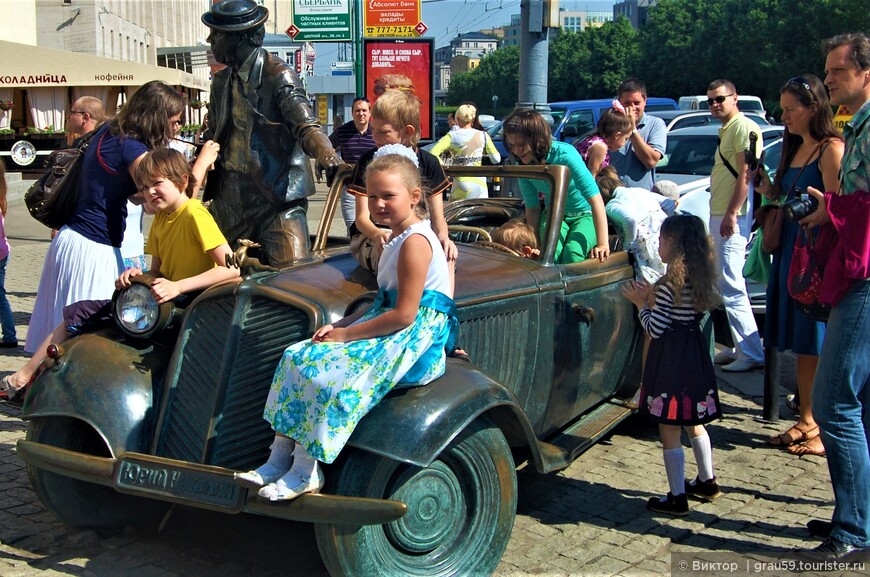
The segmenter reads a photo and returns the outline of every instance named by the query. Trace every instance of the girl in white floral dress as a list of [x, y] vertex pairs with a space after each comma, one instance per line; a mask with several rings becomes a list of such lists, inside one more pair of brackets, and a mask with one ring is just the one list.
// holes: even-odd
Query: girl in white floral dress
[[321, 490], [324, 480], [319, 463], [333, 463], [362, 417], [394, 387], [427, 384], [445, 372], [445, 347], [452, 347], [457, 326], [448, 263], [440, 243], [427, 220], [421, 220], [415, 209], [422, 199], [420, 176], [416, 156], [411, 150], [398, 144], [381, 147], [365, 173], [370, 215], [393, 232], [385, 246], [378, 268], [379, 295], [369, 311], [357, 313], [317, 329], [311, 339], [288, 347], [278, 365], [263, 415], [277, 433], [267, 462], [255, 470], [234, 475], [240, 484], [258, 489], [258, 495], [273, 501], [293, 499], [302, 494]]

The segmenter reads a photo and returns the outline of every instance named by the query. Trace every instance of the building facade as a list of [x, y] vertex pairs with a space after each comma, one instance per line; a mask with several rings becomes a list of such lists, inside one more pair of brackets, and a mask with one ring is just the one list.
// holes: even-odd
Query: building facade
[[648, 18], [649, 11], [657, 4], [657, 0], [623, 0], [613, 5], [613, 17], [623, 16], [627, 18], [631, 24], [636, 30], [646, 25]]

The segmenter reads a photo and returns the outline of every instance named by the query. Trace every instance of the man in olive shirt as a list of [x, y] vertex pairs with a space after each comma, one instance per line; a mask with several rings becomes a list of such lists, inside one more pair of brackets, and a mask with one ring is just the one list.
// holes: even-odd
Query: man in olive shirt
[[711, 175], [710, 230], [721, 268], [719, 286], [735, 345], [735, 349], [723, 351], [716, 356], [716, 364], [723, 364], [722, 370], [730, 372], [742, 372], [762, 367], [764, 358], [760, 337], [748, 296], [742, 271], [745, 263], [745, 254], [750, 228], [748, 217], [751, 203], [745, 176], [746, 166], [745, 154], [749, 149], [751, 132], [756, 135], [760, 144], [761, 138], [759, 126], [743, 115], [738, 109], [736, 88], [730, 81], [721, 79], [710, 83], [707, 93], [711, 114], [724, 124], [719, 132], [719, 143]]

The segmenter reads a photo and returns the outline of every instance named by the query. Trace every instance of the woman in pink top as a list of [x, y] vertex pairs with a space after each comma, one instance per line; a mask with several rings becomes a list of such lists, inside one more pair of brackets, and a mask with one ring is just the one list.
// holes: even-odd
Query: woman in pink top
[[4, 164], [0, 160], [0, 324], [2, 324], [2, 341], [0, 347], [5, 348], [14, 348], [18, 346], [13, 315], [6, 295], [5, 284], [6, 267], [10, 249], [5, 230], [5, 215], [7, 211], [7, 187]]

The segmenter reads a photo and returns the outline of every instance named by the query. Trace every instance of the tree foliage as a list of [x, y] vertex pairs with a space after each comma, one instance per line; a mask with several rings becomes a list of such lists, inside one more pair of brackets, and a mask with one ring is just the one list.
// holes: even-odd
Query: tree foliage
[[472, 101], [478, 105], [478, 109], [487, 108], [491, 102], [493, 95], [498, 96], [500, 105], [515, 104], [518, 96], [519, 78], [519, 46], [508, 46], [495, 51], [482, 58], [478, 67], [469, 72], [453, 75], [448, 89], [448, 103], [452, 105], [458, 105], [466, 101]]
[[[720, 77], [732, 80], [741, 93], [757, 95], [767, 102], [778, 102], [780, 86], [791, 77], [806, 74], [824, 75], [824, 58], [819, 47], [823, 39], [848, 31], [870, 31], [870, 11], [865, 0], [660, 0], [654, 9], [650, 9], [647, 25], [638, 32], [623, 18], [598, 28], [588, 28], [580, 33], [563, 32], [552, 38], [549, 48], [548, 101], [610, 97], [622, 79], [635, 75], [646, 82], [650, 94], [677, 98], [682, 95], [703, 94], [711, 81]], [[500, 105], [515, 103], [518, 95], [519, 48], [507, 46], [485, 57], [476, 70], [452, 78], [448, 96], [451, 105], [466, 100], [486, 100], [497, 93]]]

